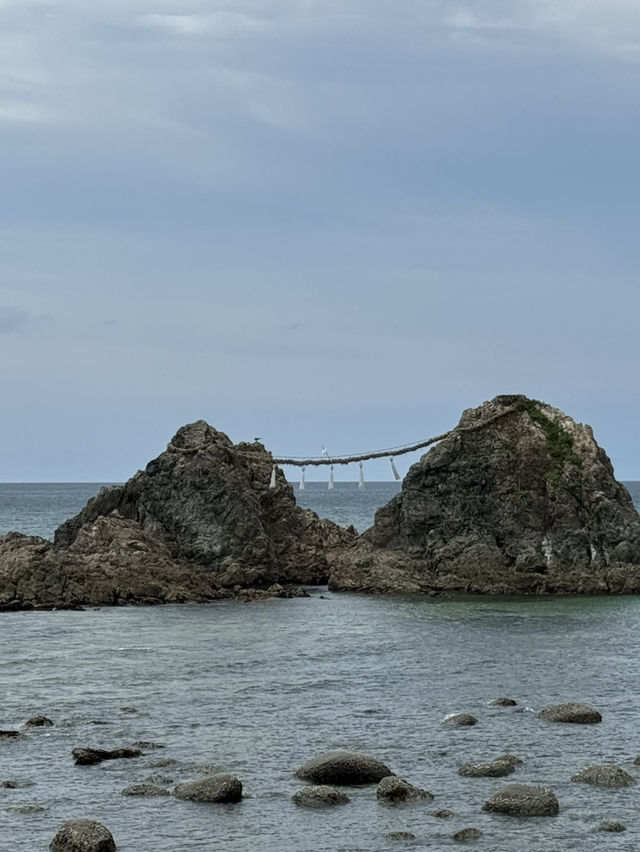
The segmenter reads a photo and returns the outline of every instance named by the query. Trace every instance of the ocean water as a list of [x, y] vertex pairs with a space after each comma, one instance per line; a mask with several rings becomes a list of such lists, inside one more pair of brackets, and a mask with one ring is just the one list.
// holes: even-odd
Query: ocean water
[[[599, 789], [569, 780], [585, 764], [615, 761], [637, 777], [640, 770], [633, 762], [640, 750], [637, 682], [640, 678], [640, 600], [636, 597], [458, 601], [334, 594], [315, 588], [310, 598], [259, 602], [0, 614], [0, 729], [20, 728], [26, 719], [41, 712], [56, 722], [52, 728], [25, 730], [18, 741], [0, 741], [0, 782], [12, 780], [25, 786], [0, 787], [0, 849], [7, 852], [44, 852], [63, 820], [76, 817], [97, 818], [112, 830], [119, 852], [190, 852], [194, 850], [283, 850], [289, 852], [369, 852], [404, 848], [426, 850], [458, 848], [451, 836], [462, 827], [477, 827], [484, 833], [474, 847], [489, 852], [549, 852], [553, 850], [635, 850], [640, 844], [639, 788]], [[360, 750], [385, 761], [397, 774], [435, 794], [434, 801], [392, 806], [378, 802], [371, 786], [349, 789], [350, 804], [325, 811], [298, 809], [289, 799], [302, 785], [292, 774], [306, 760], [333, 747]], [[47, 535], [98, 486], [4, 486], [0, 486], [0, 531], [12, 526]], [[167, 788], [210, 771], [232, 772], [242, 779], [246, 798], [237, 805], [194, 804], [166, 797], [148, 799], [123, 796], [121, 790], [158, 772], [172, 779]], [[396, 486], [392, 483], [358, 488], [339, 482], [334, 493], [314, 482], [299, 496], [323, 514], [363, 527]], [[482, 802], [509, 781], [550, 785], [562, 808], [556, 818], [521, 819], [483, 813]], [[75, 746], [117, 747], [146, 739], [166, 746], [134, 759], [76, 768], [70, 753]], [[553, 725], [538, 719], [534, 712], [549, 703], [584, 700], [603, 712], [601, 725]], [[465, 760], [488, 760], [508, 750], [525, 761], [509, 779], [463, 778], [456, 771]], [[441, 721], [450, 712], [472, 712], [480, 721], [472, 728], [450, 729]], [[620, 820], [628, 826], [623, 834], [593, 833], [602, 820]], [[487, 702], [503, 694], [518, 700], [517, 710], [490, 707]], [[391, 831], [411, 831], [416, 839], [400, 843], [384, 837]], [[10, 809], [37, 804], [43, 810], [26, 815]], [[432, 815], [445, 807], [454, 813], [446, 820]]]

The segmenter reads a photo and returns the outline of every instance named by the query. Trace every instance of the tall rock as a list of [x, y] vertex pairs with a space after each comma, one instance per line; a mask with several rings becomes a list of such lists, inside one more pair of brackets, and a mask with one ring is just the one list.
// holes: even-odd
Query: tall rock
[[53, 545], [45, 540], [13, 534], [0, 538], [0, 608], [120, 603], [157, 603], [166, 601], [203, 600], [224, 596], [233, 588], [263, 588], [273, 584], [324, 583], [328, 578], [328, 553], [356, 537], [355, 531], [343, 529], [296, 505], [293, 491], [281, 472], [277, 473], [275, 489], [269, 487], [274, 460], [259, 442], [234, 444], [228, 437], [201, 420], [180, 428], [163, 453], [124, 485], [103, 489], [78, 515], [61, 525], [56, 532]]
[[521, 396], [499, 396], [489, 402], [464, 412], [458, 426], [408, 470], [400, 494], [377, 513], [373, 527], [337, 557], [329, 580], [334, 589], [382, 591], [443, 591], [497, 593], [640, 593], [640, 519], [625, 488], [615, 480], [611, 461], [595, 441], [591, 427], [577, 423], [555, 407]]

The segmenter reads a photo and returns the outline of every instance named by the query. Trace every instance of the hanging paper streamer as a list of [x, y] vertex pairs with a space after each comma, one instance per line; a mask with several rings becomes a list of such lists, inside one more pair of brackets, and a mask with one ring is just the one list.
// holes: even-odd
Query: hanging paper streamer
[[272, 467], [270, 483], [269, 484], [269, 488], [271, 489], [275, 489], [276, 487], [276, 465], [273, 465]]
[[330, 471], [328, 485], [328, 490], [333, 490], [334, 488], [334, 472], [333, 463], [330, 467]]
[[358, 487], [361, 491], [364, 487], [364, 481], [363, 464], [361, 461], [359, 464], [359, 478]]
[[395, 480], [400, 480], [401, 478], [399, 473], [394, 463], [394, 461], [393, 457], [390, 457], [390, 461], [393, 474]]
[[305, 467], [303, 466], [301, 470], [301, 477], [299, 486], [299, 490], [301, 491], [305, 490]]

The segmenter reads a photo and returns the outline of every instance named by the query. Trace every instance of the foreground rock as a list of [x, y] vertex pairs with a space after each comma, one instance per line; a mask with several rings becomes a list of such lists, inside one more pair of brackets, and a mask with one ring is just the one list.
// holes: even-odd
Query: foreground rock
[[564, 704], [552, 705], [544, 708], [539, 712], [538, 716], [546, 721], [563, 723], [584, 724], [594, 724], [603, 721], [600, 712], [586, 704], [577, 702], [562, 703]]
[[375, 759], [359, 753], [344, 751], [333, 751], [320, 756], [309, 761], [297, 770], [294, 774], [300, 779], [320, 784], [356, 785], [380, 782], [384, 778], [394, 774], [389, 767]]
[[586, 783], [598, 786], [615, 787], [621, 788], [628, 787], [635, 785], [636, 781], [634, 777], [620, 767], [612, 764], [600, 764], [585, 767], [572, 776], [573, 781]]
[[242, 796], [242, 784], [239, 779], [232, 775], [223, 774], [210, 776], [195, 781], [179, 784], [174, 791], [175, 798], [197, 802], [228, 803], [240, 802]]
[[577, 423], [558, 409], [522, 396], [502, 396], [464, 412], [458, 426], [408, 470], [400, 493], [376, 514], [374, 526], [350, 546], [336, 554], [330, 582], [333, 589], [385, 592], [463, 592], [503, 594], [575, 593], [594, 594], [640, 592], [640, 519], [625, 488], [615, 480], [612, 466], [605, 452], [596, 444], [590, 427]]
[[273, 457], [258, 442], [234, 445], [227, 436], [200, 421], [181, 428], [161, 455], [122, 486], [104, 489], [75, 517], [57, 529], [54, 542], [13, 532], [0, 538], [0, 609], [75, 607], [85, 605], [159, 604], [168, 602], [205, 601], [234, 596], [240, 589], [261, 589], [260, 598], [272, 586], [271, 596], [289, 596], [283, 585], [326, 582], [329, 573], [328, 556], [333, 548], [353, 540], [357, 535], [296, 506], [293, 490], [279, 471], [274, 489], [269, 488]]
[[301, 807], [316, 808], [330, 807], [341, 804], [345, 804], [350, 801], [348, 796], [330, 785], [318, 785], [305, 788], [295, 793], [292, 797], [293, 803]]
[[50, 845], [51, 852], [115, 852], [116, 847], [113, 837], [107, 828], [100, 823], [90, 820], [72, 820], [63, 824]]
[[424, 799], [431, 800], [434, 798], [433, 794], [423, 789], [414, 786], [396, 776], [388, 776], [381, 779], [376, 790], [376, 795], [378, 799], [394, 803]]
[[71, 751], [77, 765], [93, 765], [107, 760], [124, 759], [128, 759], [138, 757], [142, 755], [142, 751], [138, 749], [128, 748], [122, 748], [109, 750], [89, 748], [76, 748]]
[[559, 813], [558, 800], [553, 792], [546, 788], [531, 785], [519, 784], [513, 784], [505, 787], [483, 805], [483, 810], [491, 812], [522, 816], [553, 816]]

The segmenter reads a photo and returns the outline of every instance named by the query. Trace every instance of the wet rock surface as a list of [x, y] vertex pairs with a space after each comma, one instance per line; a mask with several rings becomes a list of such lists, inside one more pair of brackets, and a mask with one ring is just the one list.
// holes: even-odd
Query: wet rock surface
[[169, 796], [170, 792], [164, 788], [152, 783], [147, 783], [145, 782], [129, 786], [122, 791], [123, 795], [130, 796], [150, 797], [163, 796]]
[[423, 789], [417, 787], [395, 776], [388, 776], [381, 779], [376, 789], [376, 795], [378, 799], [390, 802], [400, 802], [424, 799], [431, 800], [434, 798], [433, 794]]
[[384, 778], [393, 774], [390, 768], [378, 760], [356, 752], [340, 751], [333, 751], [312, 759], [306, 763], [295, 772], [296, 777], [311, 782], [322, 784], [355, 785], [380, 782]]
[[487, 811], [519, 816], [553, 816], [559, 813], [559, 805], [555, 794], [549, 789], [533, 785], [519, 784], [508, 785], [498, 792], [483, 805], [483, 810]]
[[51, 852], [115, 852], [116, 846], [113, 837], [107, 828], [100, 823], [90, 820], [74, 820], [64, 823], [49, 846]]
[[478, 829], [474, 828], [465, 828], [455, 832], [452, 836], [453, 840], [458, 843], [469, 843], [478, 840], [482, 836], [482, 832]]
[[107, 760], [126, 759], [140, 757], [142, 753], [141, 749], [126, 748], [108, 749], [85, 748], [76, 748], [71, 751], [77, 765], [91, 765], [100, 763]]
[[572, 780], [576, 782], [581, 782], [598, 786], [623, 788], [636, 785], [636, 779], [622, 768], [612, 764], [599, 764], [585, 767], [572, 776]]
[[599, 824], [595, 830], [598, 831], [603, 832], [620, 833], [626, 830], [626, 827], [623, 823], [615, 821], [604, 821]]
[[443, 724], [449, 727], [468, 727], [476, 725], [478, 721], [477, 717], [467, 713], [460, 713], [456, 714], [449, 714], [443, 718]]
[[177, 785], [174, 791], [174, 796], [179, 799], [197, 802], [226, 803], [232, 803], [239, 802], [242, 797], [242, 784], [238, 778], [232, 775], [220, 774]]
[[512, 773], [515, 768], [523, 762], [512, 755], [506, 754], [489, 762], [471, 763], [463, 764], [458, 770], [458, 774], [465, 777], [503, 777]]
[[531, 594], [553, 593], [616, 594], [640, 592], [640, 519], [625, 488], [615, 480], [611, 461], [595, 441], [590, 427], [577, 423], [557, 408], [520, 396], [501, 396], [463, 413], [458, 426], [411, 467], [404, 479], [401, 493], [377, 512], [374, 525], [351, 546], [337, 554], [329, 585], [334, 589], [380, 592]]
[[350, 801], [348, 796], [334, 787], [327, 785], [318, 785], [308, 787], [296, 792], [292, 797], [293, 803], [301, 807], [314, 808], [318, 808], [331, 807], [336, 805], [345, 804]]
[[538, 714], [540, 718], [550, 722], [582, 724], [595, 724], [603, 721], [600, 712], [586, 704], [578, 702], [567, 702], [556, 705], [551, 705], [542, 709]]

